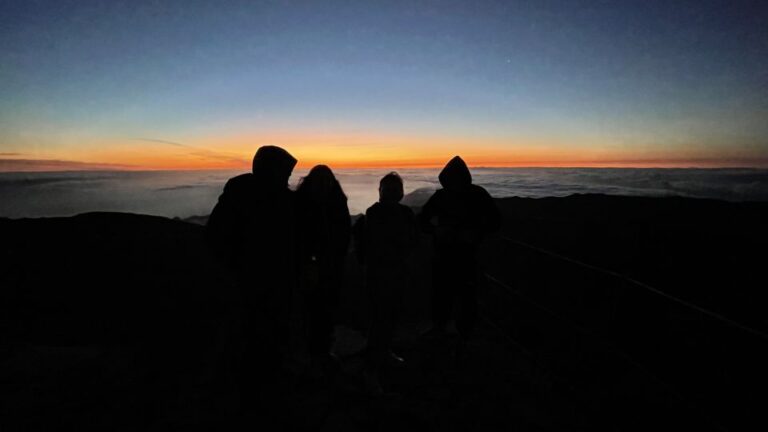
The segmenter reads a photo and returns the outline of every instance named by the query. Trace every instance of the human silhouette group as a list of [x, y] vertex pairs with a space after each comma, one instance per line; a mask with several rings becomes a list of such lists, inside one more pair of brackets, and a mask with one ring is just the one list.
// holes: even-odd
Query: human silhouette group
[[[474, 183], [467, 165], [458, 155], [450, 160], [439, 175], [440, 188], [435, 192], [417, 214], [409, 207], [400, 203], [404, 195], [403, 179], [394, 171], [386, 175], [379, 182], [379, 198], [353, 225], [343, 188], [328, 165], [316, 165], [300, 182], [294, 192], [287, 183], [298, 160], [278, 146], [262, 146], [253, 157], [252, 172], [229, 179], [210, 216], [207, 226], [208, 242], [234, 284], [243, 311], [242, 347], [237, 375], [241, 404], [259, 408], [265, 415], [278, 415], [281, 392], [285, 392], [285, 363], [292, 344], [302, 344], [310, 359], [308, 371], [321, 375], [333, 374], [339, 369], [339, 361], [332, 351], [334, 330], [348, 251], [353, 243], [357, 259], [365, 268], [365, 285], [368, 292], [370, 324], [364, 353], [365, 367], [361, 377], [364, 390], [374, 395], [383, 394], [380, 370], [391, 365], [403, 364], [405, 360], [391, 350], [397, 323], [397, 313], [409, 275], [408, 260], [423, 233], [431, 236], [434, 250], [432, 264], [432, 328], [428, 333], [438, 337], [445, 334], [448, 323], [454, 318], [459, 336], [458, 349], [462, 349], [472, 336], [477, 316], [477, 249], [486, 236], [500, 227], [500, 215], [489, 193]], [[300, 331], [291, 331], [299, 320]], [[297, 303], [295, 292], [303, 293]]]

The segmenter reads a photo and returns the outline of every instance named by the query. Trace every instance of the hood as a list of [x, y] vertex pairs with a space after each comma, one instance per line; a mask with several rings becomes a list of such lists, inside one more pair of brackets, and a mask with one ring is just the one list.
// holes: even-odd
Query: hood
[[252, 168], [253, 172], [266, 168], [271, 171], [277, 172], [290, 175], [297, 162], [297, 160], [289, 153], [280, 147], [274, 146], [262, 146], [257, 151], [253, 159]]
[[447, 189], [464, 187], [472, 184], [472, 178], [470, 172], [466, 164], [459, 156], [456, 156], [450, 160], [439, 174], [439, 181], [442, 186]]
[[289, 178], [297, 162], [296, 158], [282, 148], [275, 146], [262, 146], [257, 151], [253, 159], [252, 168], [253, 174], [262, 179], [272, 184], [281, 186], [286, 186]]

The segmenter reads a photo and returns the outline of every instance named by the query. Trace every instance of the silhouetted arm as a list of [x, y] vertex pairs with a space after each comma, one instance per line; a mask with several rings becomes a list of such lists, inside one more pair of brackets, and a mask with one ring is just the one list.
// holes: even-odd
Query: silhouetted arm
[[501, 228], [501, 214], [494, 200], [488, 192], [484, 189], [482, 189], [482, 204], [484, 224], [484, 231], [486, 235], [497, 231]]
[[209, 216], [206, 226], [206, 238], [208, 245], [217, 256], [229, 260], [231, 257], [231, 252], [228, 247], [228, 242], [231, 237], [232, 223], [232, 213], [230, 199], [231, 192], [228, 188], [231, 183], [228, 181], [214, 208]]

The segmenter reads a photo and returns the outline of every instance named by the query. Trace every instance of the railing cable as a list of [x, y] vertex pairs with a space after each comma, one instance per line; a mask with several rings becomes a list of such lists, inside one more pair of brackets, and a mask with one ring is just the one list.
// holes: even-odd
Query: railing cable
[[681, 305], [697, 311], [702, 314], [723, 322], [755, 336], [768, 343], [768, 334], [755, 329], [722, 315], [687, 301], [674, 296], [628, 276], [614, 271], [590, 264], [581, 261], [570, 257], [520, 241], [503, 236], [501, 238], [506, 241], [573, 264], [623, 280]]

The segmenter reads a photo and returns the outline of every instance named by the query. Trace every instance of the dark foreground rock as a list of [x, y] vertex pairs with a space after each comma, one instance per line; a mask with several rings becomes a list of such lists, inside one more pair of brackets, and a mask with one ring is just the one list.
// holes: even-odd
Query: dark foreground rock
[[211, 376], [217, 368], [217, 353], [222, 347], [221, 332], [231, 307], [227, 282], [220, 278], [205, 250], [202, 227], [161, 218], [133, 214], [91, 213], [68, 218], [0, 220], [2, 265], [0, 300], [1, 367], [0, 416], [3, 430], [100, 429], [140, 429], [189, 403], [186, 399], [208, 396], [214, 391]]
[[[413, 259], [414, 274], [406, 291], [398, 349], [409, 361], [407, 368], [389, 371], [385, 382], [394, 395], [372, 398], [364, 394], [360, 379], [360, 347], [367, 321], [362, 271], [350, 256], [340, 315], [339, 350], [346, 354], [339, 374], [323, 380], [306, 377], [299, 357], [288, 378], [290, 427], [311, 430], [404, 430], [409, 428], [451, 430], [630, 430], [737, 427], [760, 420], [758, 401], [751, 393], [764, 387], [768, 349], [760, 338], [626, 281], [628, 277], [762, 331], [765, 327], [764, 260], [766, 204], [738, 204], [703, 200], [576, 196], [566, 198], [497, 200], [506, 218], [503, 233], [487, 243], [482, 256], [488, 282], [482, 288], [482, 325], [466, 357], [454, 355], [453, 339], [433, 340], [418, 337], [428, 315], [430, 241], [424, 237]], [[232, 287], [206, 251], [203, 226], [176, 220], [132, 214], [92, 213], [69, 218], [0, 220], [0, 430], [82, 430], [211, 429], [266, 426], [240, 410], [231, 367], [238, 350], [239, 303]], [[586, 267], [556, 256], [566, 256], [593, 267]]]

